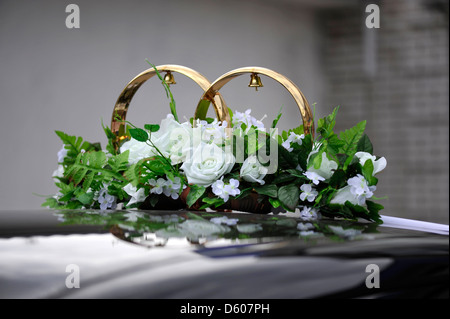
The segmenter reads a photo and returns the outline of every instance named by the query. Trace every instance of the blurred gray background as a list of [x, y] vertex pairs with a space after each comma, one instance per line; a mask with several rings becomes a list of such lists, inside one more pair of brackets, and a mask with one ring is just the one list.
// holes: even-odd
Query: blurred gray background
[[[230, 70], [245, 66], [261, 66], [280, 72], [298, 85], [311, 104], [315, 103], [318, 118], [326, 115], [339, 105], [337, 132], [349, 128], [365, 118], [368, 122], [366, 131], [373, 141], [375, 154], [387, 158], [388, 166], [381, 174], [376, 196], [389, 198], [380, 201], [386, 208], [381, 214], [449, 224], [449, 86], [448, 1], [432, 0], [359, 1], [355, 0], [330, 0], [320, 1], [292, 0], [228, 1], [198, 0], [193, 1], [171, 0], [90, 1], [80, 0], [70, 2], [55, 0], [25, 1], [0, 0], [0, 179], [0, 209], [39, 209], [44, 199], [33, 194], [49, 195], [56, 192], [51, 176], [57, 165], [57, 153], [62, 145], [54, 131], [61, 130], [93, 142], [107, 142], [100, 123], [109, 124], [116, 99], [129, 80], [149, 67], [145, 59], [155, 64], [179, 64], [195, 69], [212, 81]], [[228, 106], [235, 110], [252, 109], [252, 114], [258, 118], [268, 115], [265, 121], [267, 127], [282, 106], [284, 111], [279, 126], [283, 130], [299, 125], [301, 120], [297, 107], [291, 97], [279, 84], [262, 76], [264, 87], [257, 92], [247, 87], [250, 77], [241, 76], [224, 87], [221, 91]], [[144, 84], [132, 101], [127, 119], [137, 124], [158, 123], [170, 110], [162, 87], [155, 77]], [[196, 84], [182, 75], [175, 74], [178, 83], [172, 87], [180, 117], [191, 118], [202, 92]], [[380, 29], [368, 29], [365, 24], [366, 16], [365, 7], [372, 2], [380, 6]], [[76, 3], [80, 9], [80, 29], [66, 28], [66, 5]]]

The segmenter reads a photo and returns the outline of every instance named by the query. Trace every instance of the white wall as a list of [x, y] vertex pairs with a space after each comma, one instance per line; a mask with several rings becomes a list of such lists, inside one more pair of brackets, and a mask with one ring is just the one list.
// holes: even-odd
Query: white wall
[[[81, 12], [80, 29], [67, 29], [65, 25], [67, 2], [54, 0], [32, 1], [2, 1], [0, 5], [0, 201], [1, 209], [38, 209], [43, 200], [32, 193], [47, 195], [57, 191], [50, 176], [57, 165], [56, 153], [62, 145], [53, 130], [63, 130], [69, 134], [81, 136], [92, 142], [106, 142], [100, 120], [109, 124], [114, 104], [119, 94], [129, 80], [148, 67], [145, 58], [156, 64], [180, 64], [194, 69], [205, 75], [210, 81], [235, 68], [246, 66], [262, 66], [280, 72], [295, 82], [301, 89], [311, 104], [317, 102], [319, 116], [328, 113], [332, 106], [321, 105], [324, 88], [320, 60], [321, 40], [317, 30], [312, 9], [299, 5], [294, 1], [279, 3], [275, 1], [210, 1], [206, 0], [186, 1], [179, 0], [163, 1], [112, 1], [98, 0], [94, 1], [76, 0]], [[286, 129], [300, 124], [299, 112], [289, 94], [272, 79], [262, 78], [264, 87], [256, 93], [248, 87], [249, 77], [239, 77], [221, 90], [227, 103], [233, 110], [251, 107], [258, 118], [268, 114], [268, 125], [283, 104], [284, 114], [279, 126]], [[163, 89], [154, 77], [136, 93], [127, 119], [139, 124], [158, 122], [170, 111]], [[173, 89], [180, 116], [191, 117], [202, 92], [193, 82], [179, 75]]]

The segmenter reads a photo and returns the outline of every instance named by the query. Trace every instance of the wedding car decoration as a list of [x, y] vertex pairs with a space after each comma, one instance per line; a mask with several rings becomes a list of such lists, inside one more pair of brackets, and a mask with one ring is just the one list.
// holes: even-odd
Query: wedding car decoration
[[[365, 132], [366, 121], [359, 122], [353, 127], [339, 133], [334, 132], [338, 111], [338, 106], [326, 117], [316, 120], [308, 103], [298, 88], [287, 78], [271, 70], [258, 67], [247, 67], [228, 72], [211, 84], [202, 75], [191, 69], [175, 65], [153, 66], [128, 83], [116, 103], [110, 128], [102, 124], [108, 142], [103, 149], [99, 143], [90, 143], [79, 137], [56, 131], [63, 144], [58, 154], [58, 167], [53, 176], [59, 193], [46, 199], [42, 206], [61, 209], [86, 209], [113, 210], [122, 208], [188, 210], [232, 210], [266, 214], [272, 212], [299, 210], [303, 219], [314, 219], [322, 216], [349, 219], [361, 218], [381, 223], [379, 212], [383, 207], [374, 195], [380, 173], [386, 166], [386, 159], [375, 155], [371, 141]], [[281, 110], [269, 125], [253, 117], [251, 109], [238, 110], [227, 107], [218, 90], [234, 77], [250, 72], [250, 87], [262, 87], [259, 74], [268, 76], [278, 81], [290, 92], [299, 107], [304, 124], [286, 131], [279, 131], [277, 125], [282, 115]], [[154, 74], [159, 77], [169, 99], [170, 113], [161, 121], [150, 119], [148, 124], [138, 128], [125, 119], [131, 98], [140, 86]], [[188, 121], [180, 121], [169, 85], [174, 83], [172, 72], [178, 72], [192, 78], [205, 91], [192, 118]], [[216, 118], [207, 117], [207, 111], [210, 104], [214, 106]]]

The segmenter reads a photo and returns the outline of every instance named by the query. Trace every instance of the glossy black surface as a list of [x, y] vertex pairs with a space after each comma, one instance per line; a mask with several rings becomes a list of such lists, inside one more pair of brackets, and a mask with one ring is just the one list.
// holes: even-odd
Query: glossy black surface
[[[118, 211], [114, 212], [88, 211], [6, 211], [0, 212], [0, 298], [276, 298], [448, 298], [448, 236], [382, 226], [371, 223], [328, 220], [308, 221], [277, 215], [263, 215], [228, 213]], [[373, 264], [380, 268], [380, 288], [368, 288], [366, 267]], [[76, 265], [80, 271], [80, 288], [68, 288], [65, 282], [71, 271], [66, 271], [68, 265]]]

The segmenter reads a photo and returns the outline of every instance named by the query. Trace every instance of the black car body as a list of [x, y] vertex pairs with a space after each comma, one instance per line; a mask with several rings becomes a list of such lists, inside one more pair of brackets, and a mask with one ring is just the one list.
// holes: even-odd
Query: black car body
[[449, 255], [448, 226], [415, 222], [412, 226], [400, 219], [387, 217], [384, 224], [325, 219], [312, 221], [281, 215], [265, 215], [234, 213], [171, 211], [60, 211], [44, 210], [40, 211], [0, 211], [0, 298], [12, 299], [21, 298], [122, 298], [183, 299], [259, 299], [374, 298], [449, 298]]

